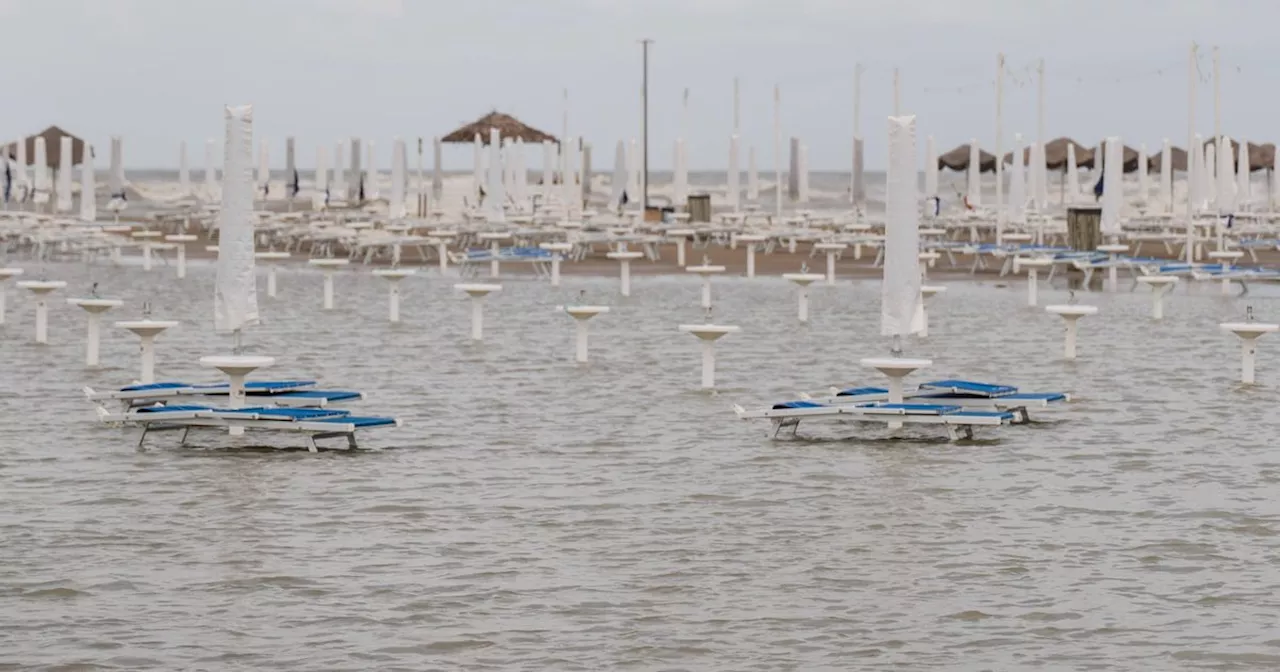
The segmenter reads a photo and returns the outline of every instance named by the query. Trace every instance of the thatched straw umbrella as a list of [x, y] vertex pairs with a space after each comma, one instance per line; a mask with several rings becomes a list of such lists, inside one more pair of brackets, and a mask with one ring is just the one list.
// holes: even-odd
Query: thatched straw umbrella
[[[1170, 146], [1172, 170], [1178, 172], [1186, 172], [1188, 168], [1188, 154], [1186, 150], [1176, 146]], [[1161, 170], [1161, 153], [1164, 146], [1160, 146], [1148, 159], [1148, 168], [1149, 172], [1158, 174]]]
[[[954, 171], [963, 172], [968, 170], [970, 149], [970, 144], [965, 143], [939, 156], [937, 160], [939, 169], [945, 168]], [[986, 151], [979, 149], [980, 172], [996, 172], [996, 157]]]
[[[46, 147], [46, 162], [49, 167], [55, 170], [60, 169], [60, 141], [63, 136], [72, 138], [72, 165], [82, 164], [86, 143], [81, 139], [67, 132], [55, 125], [49, 127], [40, 133], [25, 138], [25, 154], [29, 166], [35, 163], [35, 137], [44, 137]], [[17, 153], [17, 146], [16, 142], [7, 144], [4, 150], [11, 159], [16, 159]]]
[[[1047, 170], [1065, 171], [1067, 166], [1067, 146], [1074, 146], [1077, 164], [1086, 159], [1092, 160], [1093, 150], [1067, 137], [1060, 137], [1045, 143], [1044, 153]], [[1030, 166], [1031, 159], [1030, 146], [1024, 149], [1024, 165]], [[1012, 164], [1012, 152], [1005, 153], [1004, 160], [1006, 164]]]
[[[1249, 171], [1270, 169], [1272, 157], [1275, 157], [1276, 147], [1269, 142], [1264, 145], [1255, 145], [1251, 142], [1249, 146]], [[1231, 165], [1235, 165], [1235, 157], [1240, 150], [1240, 143], [1235, 141], [1235, 138], [1226, 138], [1226, 142], [1231, 148]], [[1212, 137], [1204, 142], [1204, 146], [1216, 145]]]
[[1250, 150], [1250, 161], [1252, 170], [1267, 169], [1272, 169], [1274, 166], [1276, 147], [1275, 143], [1266, 143], [1259, 145], [1251, 145]]
[[539, 144], [545, 140], [559, 142], [554, 136], [529, 126], [509, 115], [494, 111], [442, 137], [441, 141], [445, 143], [472, 143], [478, 133], [482, 142], [487, 145], [490, 139], [489, 130], [495, 128], [499, 131], [501, 138], [521, 139], [527, 144], [533, 143]]
[[[1138, 151], [1127, 145], [1123, 145], [1123, 173], [1137, 172], [1138, 167]], [[1095, 155], [1095, 151], [1090, 150], [1087, 157], [1082, 158], [1077, 149], [1077, 164], [1079, 169], [1094, 169]]]
[[[1272, 168], [1275, 148], [1272, 143], [1260, 144], [1249, 142], [1248, 149], [1250, 172]], [[1238, 153], [1239, 143], [1235, 139], [1228, 137], [1227, 141], [1231, 149], [1232, 165], [1236, 165], [1236, 157]], [[1204, 146], [1215, 145], [1216, 152], [1216, 143], [1214, 138], [1210, 138], [1204, 141]]]

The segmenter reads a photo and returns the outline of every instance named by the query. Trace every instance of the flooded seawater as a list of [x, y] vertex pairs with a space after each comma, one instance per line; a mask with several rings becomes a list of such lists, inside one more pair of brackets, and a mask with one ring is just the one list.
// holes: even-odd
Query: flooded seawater
[[[1280, 319], [1280, 295], [1257, 288], [1247, 299], [1221, 297], [1215, 287], [1174, 290], [1162, 325], [1150, 322], [1148, 292], [1082, 295], [1101, 310], [1081, 323], [1079, 361], [1064, 363], [1059, 319], [1025, 307], [1024, 284], [957, 282], [931, 303], [931, 338], [908, 344], [907, 355], [933, 358], [934, 366], [908, 380], [956, 376], [1074, 394], [1069, 411], [1040, 414], [1043, 424], [981, 432], [978, 441], [952, 444], [923, 429], [893, 441], [852, 427], [802, 426], [798, 440], [768, 440], [767, 424], [738, 421], [730, 406], [775, 402], [827, 386], [881, 383], [858, 359], [888, 353], [879, 331], [878, 283], [813, 288], [811, 324], [797, 324], [795, 290], [779, 279], [716, 278], [716, 320], [743, 328], [718, 343], [720, 393], [699, 392], [700, 344], [676, 325], [703, 319], [695, 277], [637, 277], [631, 299], [616, 296], [616, 278], [567, 278], [562, 290], [525, 278], [508, 280], [485, 306], [485, 344], [469, 344], [469, 300], [433, 271], [404, 282], [402, 325], [387, 325], [386, 284], [361, 267], [339, 274], [336, 312], [321, 312], [321, 275], [298, 267], [281, 272], [279, 300], [259, 296], [264, 323], [249, 333], [246, 350], [279, 359], [257, 378], [315, 377], [325, 386], [367, 391], [359, 410], [400, 416], [405, 427], [362, 434], [362, 450], [306, 453], [301, 438], [192, 434], [193, 447], [178, 448], [176, 433], [159, 433], [138, 453], [138, 430], [100, 426], [80, 389], [119, 387], [138, 375], [137, 340], [107, 326], [99, 371], [83, 367], [85, 316], [64, 302], [98, 281], [101, 293], [128, 301], [105, 320], [136, 318], [149, 300], [155, 317], [183, 322], [158, 340], [159, 378], [216, 382], [197, 358], [231, 351], [230, 339], [212, 333], [212, 266], [192, 266], [188, 280], [174, 281], [172, 270], [48, 264], [48, 276], [70, 282], [52, 301], [49, 347], [32, 345], [33, 304], [9, 283], [9, 322], [0, 329], [0, 597], [0, 669], [167, 670], [1135, 670], [1280, 668], [1280, 454], [1276, 454], [1280, 338], [1260, 341], [1257, 387], [1238, 386], [1239, 345], [1216, 325], [1252, 307], [1261, 319]], [[591, 322], [591, 365], [573, 365], [573, 323], [556, 308], [580, 292], [614, 310]], [[1061, 288], [1043, 291], [1043, 303], [1067, 300]]]

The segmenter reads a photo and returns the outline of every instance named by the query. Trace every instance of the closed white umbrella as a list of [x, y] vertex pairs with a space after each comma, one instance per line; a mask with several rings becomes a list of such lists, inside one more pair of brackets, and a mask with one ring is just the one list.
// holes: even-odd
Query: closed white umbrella
[[93, 222], [97, 219], [96, 192], [93, 155], [92, 147], [85, 144], [81, 167], [80, 219], [86, 222]]

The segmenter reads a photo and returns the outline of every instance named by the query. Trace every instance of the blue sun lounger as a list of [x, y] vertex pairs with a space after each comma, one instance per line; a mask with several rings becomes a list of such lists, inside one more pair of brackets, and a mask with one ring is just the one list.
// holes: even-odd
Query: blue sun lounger
[[470, 248], [459, 254], [451, 254], [451, 259], [455, 265], [459, 266], [462, 275], [467, 276], [474, 275], [477, 271], [479, 264], [488, 263], [495, 261], [502, 263], [530, 263], [539, 276], [549, 274], [547, 267], [555, 256], [553, 252], [536, 247], [507, 247], [499, 249], [497, 255], [490, 248]]
[[[924, 400], [957, 405], [967, 408], [989, 409], [1012, 412], [1016, 415], [1014, 425], [1030, 421], [1028, 408], [1045, 408], [1070, 401], [1070, 394], [1059, 392], [1022, 392], [1016, 387], [971, 381], [947, 379], [923, 383], [914, 390], [904, 391], [904, 399], [916, 401]], [[888, 400], [888, 389], [874, 387], [861, 387], [835, 391], [832, 397], [815, 400], [824, 403], [861, 403]]]
[[350, 411], [337, 409], [291, 408], [260, 406], [232, 409], [192, 404], [174, 404], [170, 405], [137, 407], [114, 415], [99, 407], [100, 418], [105, 422], [136, 424], [141, 426], [143, 431], [137, 446], [142, 448], [149, 433], [154, 431], [183, 430], [181, 443], [185, 444], [189, 431], [194, 428], [209, 428], [220, 429], [234, 427], [256, 430], [294, 432], [306, 435], [308, 449], [313, 452], [318, 451], [317, 440], [331, 438], [346, 438], [349, 448], [358, 448], [354, 434], [361, 429], [401, 426], [400, 420], [392, 417], [353, 415]]
[[784, 427], [796, 427], [802, 419], [828, 419], [845, 420], [874, 416], [882, 420], [891, 411], [898, 411], [911, 418], [890, 418], [895, 421], [949, 425], [952, 438], [972, 436], [972, 431], [962, 429], [966, 426], [1017, 424], [1030, 422], [1028, 408], [1044, 408], [1069, 401], [1069, 394], [1057, 392], [1023, 392], [1012, 386], [953, 379], [946, 379], [923, 383], [915, 389], [904, 392], [904, 404], [889, 404], [887, 389], [878, 387], [858, 387], [831, 391], [831, 396], [816, 398], [805, 395], [800, 399], [778, 403], [766, 409], [749, 411], [735, 405], [735, 411], [741, 419], [766, 418], [775, 421], [775, 434]]
[[735, 413], [739, 419], [767, 419], [773, 422], [775, 436], [785, 427], [796, 429], [802, 420], [834, 420], [863, 423], [940, 425], [945, 427], [951, 440], [972, 439], [974, 427], [1011, 425], [1017, 417], [1011, 412], [994, 410], [990, 411], [970, 410], [955, 404], [869, 402], [849, 403], [826, 403], [809, 400], [797, 400], [775, 404], [769, 408], [749, 411], [738, 405], [733, 406]]
[[[86, 397], [93, 402], [119, 401], [126, 407], [164, 403], [181, 398], [204, 397], [227, 398], [230, 389], [228, 383], [202, 384], [191, 384], [179, 382], [163, 382], [159, 383], [132, 385], [114, 391], [98, 392], [85, 387]], [[270, 405], [304, 408], [317, 407], [322, 408], [336, 402], [361, 400], [365, 398], [362, 392], [343, 390], [327, 390], [313, 389], [317, 381], [303, 380], [283, 381], [248, 381], [245, 385], [246, 397], [270, 399]]]

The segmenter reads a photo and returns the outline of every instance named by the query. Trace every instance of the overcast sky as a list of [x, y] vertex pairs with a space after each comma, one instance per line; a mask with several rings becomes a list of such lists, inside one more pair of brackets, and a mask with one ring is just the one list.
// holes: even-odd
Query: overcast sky
[[[562, 126], [562, 89], [569, 90], [570, 130], [595, 145], [595, 168], [609, 169], [616, 140], [640, 135], [640, 37], [652, 38], [650, 94], [650, 166], [667, 169], [680, 125], [680, 92], [690, 89], [689, 154], [693, 169], [724, 169], [732, 123], [732, 80], [741, 77], [743, 147], [756, 145], [762, 169], [772, 165], [773, 86], [781, 86], [783, 134], [807, 142], [813, 169], [847, 170], [853, 126], [853, 64], [864, 63], [862, 120], [869, 168], [883, 167], [885, 116], [892, 112], [892, 69], [900, 68], [902, 111], [918, 115], [921, 154], [925, 135], [935, 135], [940, 152], [976, 136], [987, 149], [995, 143], [995, 54], [1006, 53], [1005, 148], [1015, 132], [1035, 136], [1036, 92], [1031, 70], [1040, 57], [1046, 61], [1046, 139], [1065, 134], [1091, 145], [1102, 135], [1121, 135], [1128, 144], [1187, 143], [1188, 47], [1193, 40], [1203, 45], [1196, 128], [1213, 132], [1211, 46], [1221, 44], [1223, 132], [1261, 141], [1280, 139], [1280, 112], [1271, 73], [1280, 65], [1280, 1], [1261, 0], [0, 0], [0, 40], [9, 56], [0, 121], [6, 135], [31, 134], [54, 122], [104, 148], [111, 134], [124, 135], [126, 167], [176, 167], [178, 141], [188, 141], [194, 167], [202, 164], [203, 139], [220, 136], [223, 104], [254, 104], [257, 136], [272, 140], [272, 164], [283, 166], [283, 137], [297, 136], [301, 166], [313, 166], [316, 147], [353, 134], [379, 142], [381, 163], [389, 163], [391, 138], [441, 135], [495, 107], [558, 136]], [[466, 168], [471, 153], [459, 148], [446, 153], [446, 168]]]

